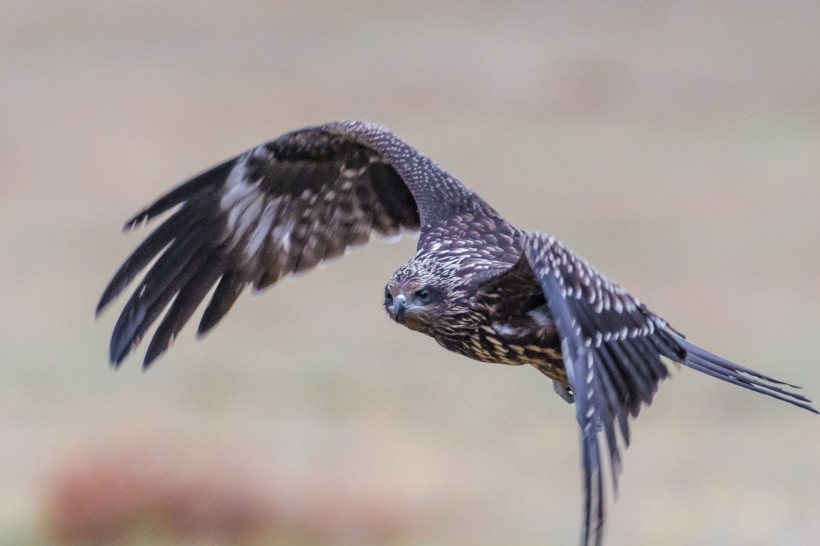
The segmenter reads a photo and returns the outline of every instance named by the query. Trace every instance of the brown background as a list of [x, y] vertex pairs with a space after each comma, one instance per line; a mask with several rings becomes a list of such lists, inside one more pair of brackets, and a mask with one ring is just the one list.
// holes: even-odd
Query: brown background
[[[92, 320], [95, 301], [113, 271], [147, 231], [121, 236], [119, 226], [131, 213], [189, 175], [286, 130], [334, 119], [361, 118], [384, 123], [458, 176], [521, 227], [554, 233], [697, 341], [725, 356], [805, 386], [809, 396], [820, 397], [820, 218], [820, 5], [815, 1], [653, 3], [477, 2], [468, 4], [356, 2], [329, 3], [124, 1], [76, 2], [4, 2], [0, 42], [0, 543], [251, 544], [535, 545], [576, 543], [580, 526], [579, 445], [573, 412], [535, 370], [480, 365], [443, 351], [430, 340], [392, 325], [380, 309], [382, 285], [412, 251], [414, 243], [377, 244], [257, 298], [245, 297], [204, 343], [195, 343], [190, 327], [148, 374], [139, 372], [140, 352], [115, 374], [106, 365], [107, 340], [118, 309]], [[609, 544], [723, 545], [811, 544], [820, 537], [820, 419], [689, 371], [676, 372], [635, 424], [618, 501], [610, 509]]]

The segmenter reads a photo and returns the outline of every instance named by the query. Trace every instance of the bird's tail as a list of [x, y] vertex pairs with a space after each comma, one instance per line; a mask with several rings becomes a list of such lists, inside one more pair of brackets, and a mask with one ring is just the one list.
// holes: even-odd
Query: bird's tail
[[793, 390], [801, 388], [799, 387], [776, 379], [756, 371], [734, 363], [701, 348], [689, 342], [681, 337], [675, 336], [680, 347], [686, 351], [686, 358], [681, 361], [683, 365], [711, 376], [733, 384], [786, 402], [814, 413], [820, 413], [812, 405], [812, 401]]

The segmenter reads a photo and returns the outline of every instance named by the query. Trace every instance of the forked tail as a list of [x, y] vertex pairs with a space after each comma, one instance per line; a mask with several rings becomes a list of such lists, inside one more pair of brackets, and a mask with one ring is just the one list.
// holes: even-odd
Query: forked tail
[[687, 353], [686, 359], [681, 362], [685, 366], [733, 384], [786, 402], [814, 413], [820, 413], [812, 405], [812, 401], [800, 394], [792, 390], [800, 387], [776, 379], [732, 362], [692, 344], [681, 337], [675, 336], [678, 343]]

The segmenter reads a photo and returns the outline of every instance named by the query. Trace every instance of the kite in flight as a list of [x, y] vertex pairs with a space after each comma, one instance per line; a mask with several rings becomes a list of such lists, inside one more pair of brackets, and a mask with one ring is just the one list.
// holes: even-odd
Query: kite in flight
[[575, 406], [581, 433], [584, 492], [583, 545], [602, 544], [605, 503], [604, 466], [608, 464], [615, 489], [620, 468], [619, 435], [624, 446], [629, 446], [629, 417], [636, 417], [643, 404], [650, 404], [660, 382], [669, 374], [664, 358], [728, 382], [817, 413], [809, 399], [793, 391], [796, 387], [726, 360], [695, 345], [647, 307], [551, 236], [517, 229], [498, 214], [490, 205], [427, 157], [378, 124], [346, 120], [298, 130], [254, 148], [187, 181], [153, 203], [125, 224], [131, 229], [177, 206], [176, 210], [140, 244], [115, 274], [97, 305], [98, 314], [153, 261], [121, 313], [111, 337], [110, 360], [116, 367], [134, 349], [151, 325], [165, 312], [148, 346], [143, 365], [147, 367], [164, 352], [215, 284], [197, 332], [202, 336], [223, 318], [247, 284], [259, 290], [292, 273], [305, 271], [330, 258], [341, 256], [347, 248], [366, 243], [373, 232], [390, 237], [408, 229], [420, 233], [416, 254], [394, 273], [384, 289], [384, 309], [395, 322], [433, 337], [444, 348], [482, 362], [533, 366], [553, 381], [556, 393]]

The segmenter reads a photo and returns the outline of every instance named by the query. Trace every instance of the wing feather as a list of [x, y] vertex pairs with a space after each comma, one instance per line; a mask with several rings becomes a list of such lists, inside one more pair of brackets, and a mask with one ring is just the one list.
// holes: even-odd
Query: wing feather
[[116, 272], [104, 291], [96, 310], [97, 315], [117, 296], [122, 292], [147, 265], [181, 234], [191, 229], [198, 219], [195, 215], [190, 215], [188, 210], [180, 210], [175, 213], [148, 236], [132, 253]]
[[222, 275], [212, 296], [203, 313], [197, 332], [197, 336], [203, 336], [219, 322], [231, 308], [243, 290], [245, 283], [240, 275], [235, 272], [229, 272]]
[[215, 252], [204, 259], [203, 264], [178, 292], [152, 337], [146, 352], [144, 361], [147, 365], [167, 350], [179, 331], [190, 318], [200, 303], [222, 274], [222, 258]]
[[310, 270], [325, 260], [343, 255], [347, 248], [367, 243], [373, 233], [388, 236], [419, 229], [421, 225], [460, 211], [481, 210], [490, 214], [495, 212], [453, 177], [383, 127], [362, 122], [337, 122], [290, 132], [193, 177], [146, 207], [125, 224], [130, 229], [178, 206], [177, 210], [141, 243], [117, 271], [101, 297], [96, 312], [100, 312], [154, 261], [124, 308], [111, 337], [111, 361], [120, 364], [165, 309], [169, 309], [149, 347], [144, 365], [151, 364], [168, 346], [214, 284], [218, 283], [199, 325], [199, 334], [205, 333], [225, 315], [246, 285], [261, 289], [290, 274]]
[[[135, 291], [123, 310], [112, 334], [110, 350], [111, 363], [118, 366], [126, 356], [141, 339], [152, 323], [157, 319], [168, 304], [172, 301], [176, 294], [196, 273], [203, 264], [208, 255], [207, 250], [188, 247], [178, 252], [164, 254], [146, 276], [142, 283]], [[164, 265], [174, 269], [166, 269]]]
[[125, 225], [125, 229], [131, 229], [172, 208], [182, 203], [201, 196], [211, 190], [219, 188], [238, 158], [233, 158], [202, 173], [192, 178], [158, 199], [133, 217]]

